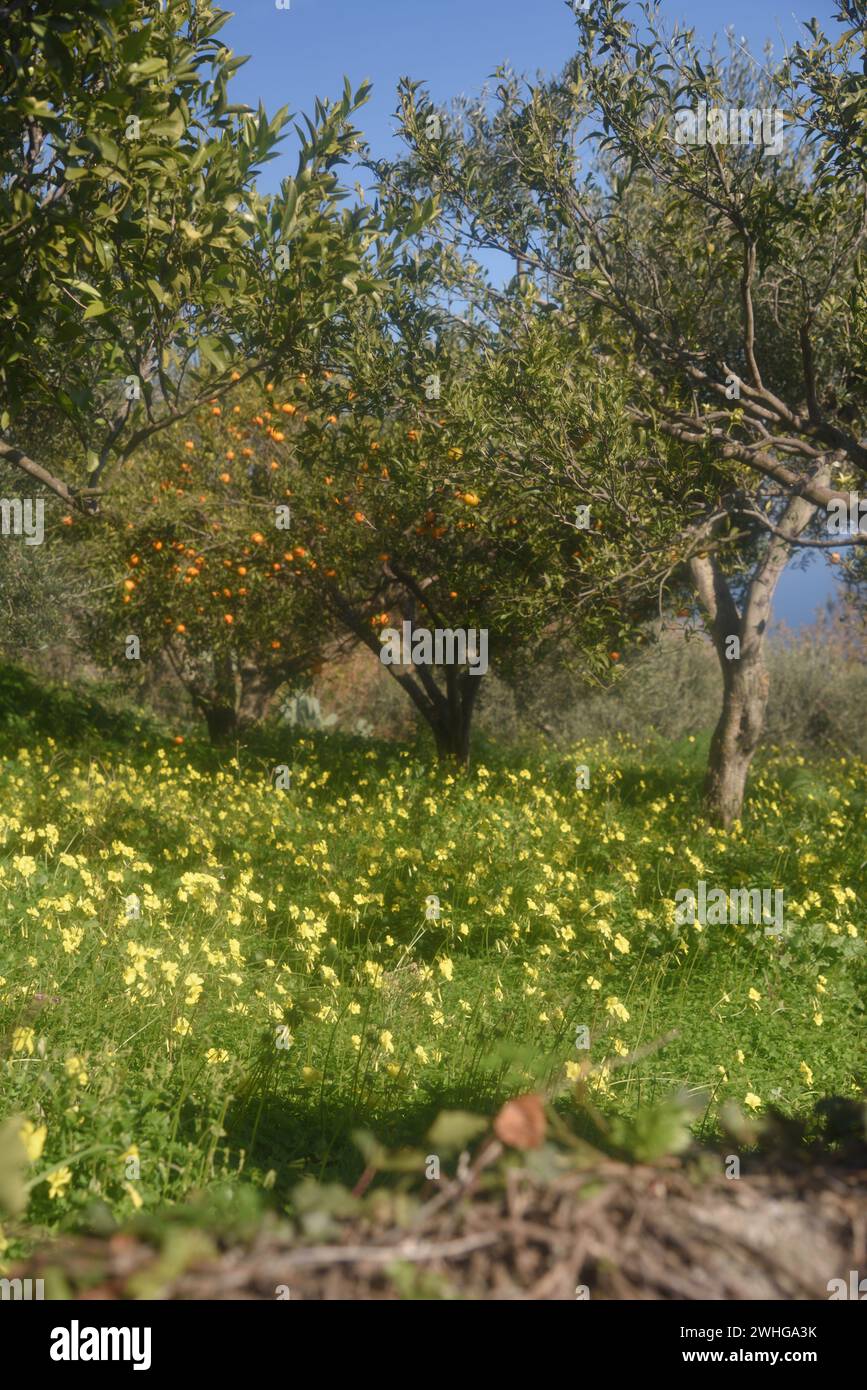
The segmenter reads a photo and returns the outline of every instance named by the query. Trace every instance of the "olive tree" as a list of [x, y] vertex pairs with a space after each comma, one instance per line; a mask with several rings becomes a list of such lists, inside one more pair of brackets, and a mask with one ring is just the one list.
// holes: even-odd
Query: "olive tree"
[[676, 581], [691, 577], [719, 657], [723, 681], [722, 713], [713, 738], [706, 784], [707, 811], [725, 825], [741, 813], [747, 773], [761, 735], [768, 689], [764, 644], [776, 585], [794, 548], [863, 544], [867, 536], [828, 537], [821, 529], [829, 509], [867, 474], [865, 431], [865, 108], [863, 7], [858, 0], [838, 0], [839, 37], [829, 37], [811, 20], [803, 38], [775, 67], [761, 64], [733, 41], [728, 53], [699, 52], [691, 29], [662, 32], [656, 11], [646, 9], [642, 29], [628, 21], [622, 0], [598, 0], [576, 8], [576, 51], [555, 78], [522, 84], [510, 71], [498, 70], [493, 99], [437, 112], [416, 82], [402, 82], [399, 106], [410, 154], [387, 175], [404, 189], [436, 191], [444, 212], [436, 233], [476, 254], [481, 247], [505, 253], [545, 292], [551, 311], [575, 335], [592, 328], [596, 354], [628, 384], [625, 412], [638, 427], [683, 445], [681, 479], [669, 500], [701, 498], [701, 514], [686, 510]]

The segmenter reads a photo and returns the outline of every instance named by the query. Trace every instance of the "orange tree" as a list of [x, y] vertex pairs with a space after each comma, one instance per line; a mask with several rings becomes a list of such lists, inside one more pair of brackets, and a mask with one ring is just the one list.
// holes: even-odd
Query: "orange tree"
[[[635, 428], [625, 415], [622, 379], [614, 363], [598, 359], [589, 333], [571, 331], [523, 284], [496, 291], [485, 285], [476, 267], [435, 244], [434, 232], [382, 301], [356, 306], [351, 351], [352, 412], [338, 415], [325, 451], [306, 454], [309, 481], [320, 467], [328, 523], [325, 534], [312, 532], [311, 547], [324, 558], [312, 577], [331, 611], [378, 656], [381, 630], [397, 616], [427, 628], [488, 630], [488, 659], [502, 677], [532, 676], [540, 654], [554, 646], [595, 680], [607, 678], [642, 621], [658, 605], [660, 585], [676, 557], [671, 545], [699, 500], [679, 497], [682, 446]], [[387, 666], [429, 725], [441, 755], [466, 760], [472, 714], [481, 678], [469, 669]], [[475, 302], [483, 312], [465, 312]]]
[[[655, 594], [671, 518], [648, 505], [648, 525], [620, 534], [616, 528], [624, 463], [635, 443], [623, 426], [615, 385], [596, 362], [594, 389], [560, 392], [565, 375], [579, 374], [581, 348], [550, 337], [550, 321], [529, 319], [529, 341], [519, 341], [523, 303], [498, 331], [439, 323], [435, 362], [442, 375], [440, 399], [427, 399], [430, 358], [422, 340], [430, 327], [429, 285], [418, 285], [406, 264], [379, 309], [356, 312], [341, 354], [349, 370], [317, 369], [277, 383], [242, 383], [230, 401], [212, 401], [185, 424], [154, 440], [149, 468], [125, 475], [119, 494], [129, 520], [91, 560], [93, 574], [115, 576], [92, 611], [90, 628], [97, 651], [117, 659], [126, 638], [138, 636], [143, 657], [164, 653], [218, 738], [262, 717], [280, 684], [309, 672], [338, 641], [358, 640], [380, 661], [384, 634], [393, 627], [463, 635], [467, 646], [435, 661], [436, 651], [385, 665], [428, 726], [440, 756], [466, 763], [476, 701], [489, 665], [506, 677], [533, 670], [534, 659], [556, 643], [596, 676], [609, 672]], [[596, 450], [566, 468], [550, 436], [520, 432], [510, 393], [531, 391], [560, 431], [596, 433]], [[548, 469], [535, 483], [510, 466], [516, 450], [536, 450]], [[667, 460], [649, 452], [639, 476], [649, 504]], [[586, 528], [576, 523], [577, 498], [592, 505]]]
[[[164, 657], [206, 720], [212, 741], [223, 741], [264, 717], [279, 687], [312, 672], [332, 634], [315, 589], [300, 582], [306, 569], [315, 563], [293, 524], [287, 466], [275, 454], [286, 437], [280, 426], [286, 418], [269, 392], [248, 383], [231, 404], [214, 399], [188, 421], [170, 428], [149, 446], [147, 468], [126, 472], [118, 482], [116, 498], [128, 519], [123, 525], [103, 529], [96, 543], [91, 536], [82, 553], [92, 581], [93, 600], [85, 617], [90, 645], [100, 658], [115, 667], [124, 660], [148, 662]], [[71, 515], [67, 520], [73, 529], [81, 526]]]
[[[380, 657], [379, 634], [391, 616], [441, 628], [491, 627], [495, 552], [476, 519], [480, 498], [446, 475], [462, 454], [437, 437], [426, 460], [420, 431], [395, 418], [384, 422], [360, 410], [346, 379], [326, 371], [313, 380], [303, 372], [283, 386], [247, 384], [231, 404], [215, 400], [185, 424], [166, 431], [150, 445], [147, 469], [127, 472], [118, 482], [115, 499], [129, 519], [83, 549], [94, 597], [85, 620], [91, 647], [100, 658], [116, 666], [128, 650], [145, 661], [163, 654], [207, 721], [212, 738], [223, 739], [262, 717], [282, 683], [309, 674], [334, 647], [357, 638]], [[478, 683], [465, 664], [446, 668], [440, 685], [429, 668], [388, 668], [430, 725], [440, 751], [465, 756]], [[518, 633], [502, 621], [494, 624], [491, 656]]]
[[[323, 609], [381, 660], [384, 634], [403, 627], [446, 633], [474, 634], [488, 665], [506, 678], [533, 670], [536, 659], [555, 644], [597, 677], [612, 670], [622, 645], [656, 597], [657, 573], [669, 563], [662, 544], [669, 521], [654, 511], [646, 528], [625, 536], [602, 532], [600, 519], [581, 532], [576, 528], [574, 479], [556, 474], [545, 480], [544, 502], [523, 473], [509, 473], [501, 447], [508, 424], [481, 413], [490, 367], [480, 345], [462, 330], [450, 340], [441, 334], [438, 349], [444, 394], [434, 402], [418, 391], [419, 346], [402, 355], [399, 339], [389, 337], [391, 409], [375, 411], [370, 400], [360, 401], [370, 385], [362, 364], [351, 379], [336, 375], [328, 385], [329, 400], [312, 413], [306, 403], [319, 388], [300, 382], [289, 425], [283, 430], [295, 522], [311, 555], [301, 581], [320, 595]], [[440, 757], [467, 762], [473, 716], [484, 676], [480, 659], [433, 661], [424, 653], [420, 659], [385, 665], [430, 729]], [[599, 482], [599, 497], [610, 484], [614, 457], [633, 443], [612, 438]], [[649, 457], [644, 487], [665, 464]]]

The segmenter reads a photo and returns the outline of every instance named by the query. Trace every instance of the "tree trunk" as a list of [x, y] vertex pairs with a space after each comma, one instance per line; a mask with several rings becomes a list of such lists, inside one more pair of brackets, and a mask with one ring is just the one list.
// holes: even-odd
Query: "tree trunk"
[[433, 733], [438, 757], [441, 761], [457, 762], [461, 768], [469, 767], [470, 737], [474, 708], [483, 676], [474, 676], [468, 671], [459, 671], [454, 667], [445, 667], [446, 693], [437, 686], [430, 670], [418, 666], [415, 670], [428, 698], [416, 702]]
[[278, 665], [270, 664], [258, 653], [249, 653], [238, 659], [231, 651], [215, 655], [190, 656], [183, 647], [169, 645], [167, 652], [172, 667], [206, 722], [211, 743], [217, 745], [232, 741], [244, 730], [257, 724], [266, 717], [275, 694], [284, 682], [305, 667], [306, 659], [284, 660]]
[[[471, 729], [475, 704], [483, 676], [475, 676], [452, 667], [445, 667], [446, 693], [435, 681], [431, 670], [424, 666], [413, 667], [411, 674], [387, 665], [388, 672], [405, 691], [431, 730], [439, 759], [467, 768], [469, 764]], [[365, 634], [362, 640], [371, 645]]]
[[450, 701], [448, 708], [442, 710], [441, 715], [428, 719], [434, 735], [439, 761], [455, 760], [463, 768], [469, 767], [470, 739], [474, 707], [481, 678], [465, 675], [460, 683], [457, 701]]
[[237, 702], [237, 714], [238, 722], [241, 727], [249, 727], [261, 723], [268, 715], [274, 696], [285, 678], [282, 671], [264, 668], [254, 660], [241, 661], [239, 668], [239, 690]]
[[217, 746], [231, 742], [238, 732], [238, 721], [236, 711], [233, 706], [223, 705], [213, 705], [199, 702], [199, 707], [205, 717], [211, 744]]
[[[390, 663], [384, 667], [406, 693], [432, 732], [439, 760], [460, 764], [463, 769], [469, 765], [470, 737], [474, 707], [483, 677], [453, 666], [444, 666], [445, 691], [437, 684], [431, 667], [413, 664], [408, 671]], [[389, 580], [397, 579], [404, 589], [398, 605], [402, 618], [415, 625], [418, 604], [422, 602], [436, 627], [446, 628], [450, 625], [431, 606], [424, 593], [431, 580], [417, 581], [392, 558], [383, 570]], [[329, 601], [338, 617], [362, 644], [381, 659], [380, 639], [372, 635], [369, 625], [334, 585], [328, 591]], [[395, 602], [386, 589], [378, 595], [376, 602], [379, 608], [393, 606]]]
[[[712, 738], [704, 789], [705, 806], [709, 819], [727, 829], [741, 817], [748, 773], [763, 732], [770, 682], [763, 655], [775, 589], [791, 555], [792, 543], [804, 532], [818, 508], [799, 494], [789, 500], [778, 528], [771, 533], [767, 549], [758, 562], [747, 587], [743, 613], [737, 608], [727, 581], [714, 554], [691, 557], [689, 567], [720, 662], [723, 681], [722, 711]], [[827, 487], [831, 467], [824, 462], [814, 473], [814, 481]]]
[[723, 707], [712, 739], [704, 787], [704, 799], [714, 821], [727, 828], [741, 815], [748, 772], [762, 735], [769, 688], [769, 679], [760, 642], [750, 659], [743, 656], [740, 661], [725, 661], [723, 668]]

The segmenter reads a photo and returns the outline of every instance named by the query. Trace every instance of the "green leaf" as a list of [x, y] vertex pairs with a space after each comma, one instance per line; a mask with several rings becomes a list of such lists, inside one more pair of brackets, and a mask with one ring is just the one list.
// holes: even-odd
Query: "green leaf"
[[632, 1117], [616, 1117], [611, 1123], [611, 1138], [639, 1162], [654, 1163], [664, 1156], [679, 1154], [689, 1147], [692, 1137], [689, 1127], [701, 1105], [696, 1097], [681, 1093], [655, 1104], [640, 1107]]
[[165, 137], [174, 141], [181, 139], [186, 129], [186, 124], [181, 113], [177, 110], [171, 117], [153, 124], [148, 127], [147, 133], [149, 138]]
[[41, 118], [50, 118], [55, 114], [52, 110], [51, 106], [45, 101], [40, 101], [33, 97], [27, 97], [20, 103], [20, 109], [22, 113], [30, 117]]
[[427, 1136], [427, 1141], [435, 1152], [442, 1153], [457, 1152], [465, 1148], [467, 1144], [487, 1129], [490, 1121], [485, 1117], [461, 1110], [442, 1111], [429, 1130]]
[[167, 307], [172, 306], [172, 301], [171, 297], [161, 285], [154, 278], [148, 278], [146, 282], [148, 288], [153, 296], [160, 303]]
[[354, 1144], [360, 1151], [367, 1166], [379, 1168], [383, 1167], [388, 1157], [388, 1153], [384, 1146], [380, 1143], [370, 1131], [364, 1130], [354, 1130], [351, 1135]]
[[198, 346], [201, 357], [219, 372], [224, 370], [228, 364], [228, 358], [220, 343], [214, 338], [202, 337], [199, 341]]
[[70, 280], [65, 282], [72, 288], [83, 294], [95, 299], [99, 299], [99, 292], [94, 287], [83, 281], [79, 280]]
[[152, 57], [132, 65], [130, 70], [134, 75], [148, 76], [152, 76], [165, 70], [166, 64], [163, 58]]

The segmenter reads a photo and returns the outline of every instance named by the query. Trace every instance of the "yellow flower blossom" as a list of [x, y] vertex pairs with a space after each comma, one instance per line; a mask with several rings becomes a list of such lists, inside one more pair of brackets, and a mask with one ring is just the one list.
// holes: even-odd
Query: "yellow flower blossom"
[[25, 1052], [32, 1057], [34, 1049], [35, 1030], [31, 1027], [23, 1026], [17, 1026], [12, 1030], [11, 1045], [13, 1052]]
[[72, 1180], [72, 1170], [67, 1166], [63, 1166], [46, 1175], [49, 1185], [48, 1195], [51, 1200], [62, 1195]]
[[74, 1055], [70, 1055], [65, 1059], [64, 1066], [67, 1076], [71, 1078], [77, 1078], [80, 1085], [86, 1086], [88, 1082], [88, 1075], [85, 1063], [81, 1057]]
[[24, 1147], [29, 1162], [34, 1163], [41, 1157], [47, 1135], [47, 1126], [43, 1124], [38, 1126], [29, 1120], [24, 1122], [19, 1130], [19, 1136]]

